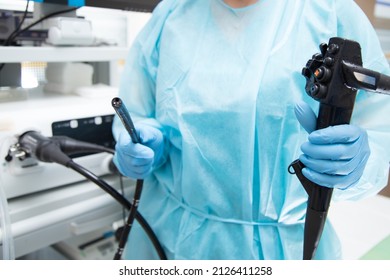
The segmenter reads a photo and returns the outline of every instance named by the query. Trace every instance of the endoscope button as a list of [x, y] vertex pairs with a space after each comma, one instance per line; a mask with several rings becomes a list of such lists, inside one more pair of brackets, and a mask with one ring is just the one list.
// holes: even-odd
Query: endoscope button
[[339, 48], [339, 46], [335, 44], [331, 44], [330, 46], [329, 44], [328, 51], [330, 54], [336, 54], [338, 52]]
[[334, 62], [334, 59], [330, 57], [326, 57], [324, 60], [324, 64], [330, 67], [333, 66]]
[[319, 86], [316, 84], [312, 84], [310, 88], [308, 94], [313, 97], [316, 96], [319, 91]]
[[321, 55], [323, 54], [317, 53], [313, 55], [312, 58], [314, 60], [322, 60], [323, 56]]
[[323, 85], [316, 85], [316, 89], [315, 92], [312, 93], [312, 97], [317, 100], [319, 100], [325, 97], [327, 92], [327, 87]]
[[307, 66], [308, 68], [312, 65], [313, 61], [313, 59], [309, 59], [306, 64], [306, 68]]
[[317, 79], [321, 79], [323, 77], [323, 73], [324, 74], [322, 69], [320, 68], [319, 68], [315, 70], [314, 75]]
[[319, 46], [319, 48], [321, 52], [322, 55], [325, 56], [328, 46], [326, 43], [321, 43]]
[[315, 70], [314, 75], [318, 81], [322, 82], [326, 82], [331, 76], [331, 71], [327, 68], [323, 66], [319, 67], [321, 68], [316, 69], [316, 72]]
[[310, 78], [311, 74], [311, 70], [310, 72], [309, 68], [305, 67], [302, 69], [302, 75], [308, 78]]

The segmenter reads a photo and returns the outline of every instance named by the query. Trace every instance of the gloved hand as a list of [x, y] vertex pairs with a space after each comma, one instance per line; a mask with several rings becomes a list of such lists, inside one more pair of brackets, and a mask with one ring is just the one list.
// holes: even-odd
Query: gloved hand
[[163, 155], [164, 147], [164, 140], [161, 131], [151, 126], [141, 124], [136, 126], [136, 130], [140, 140], [140, 143], [134, 144], [131, 139], [127, 131], [123, 129], [120, 133], [115, 148], [114, 162], [118, 169], [123, 175], [136, 179], [143, 179], [150, 174], [155, 164], [159, 163]]
[[300, 123], [309, 133], [308, 142], [303, 143], [301, 147], [303, 154], [298, 159], [307, 167], [302, 170], [303, 175], [309, 180], [322, 186], [334, 188], [345, 189], [351, 187], [357, 183], [362, 175], [370, 153], [367, 134], [365, 130], [355, 125], [339, 125], [313, 131], [316, 125], [316, 116], [310, 107], [305, 103], [298, 103], [295, 108], [296, 117]]

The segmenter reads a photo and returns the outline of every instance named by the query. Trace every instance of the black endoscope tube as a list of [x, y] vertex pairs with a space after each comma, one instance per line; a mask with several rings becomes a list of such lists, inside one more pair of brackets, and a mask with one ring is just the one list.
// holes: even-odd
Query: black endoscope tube
[[[308, 61], [301, 74], [306, 78], [306, 84], [305, 89], [307, 94], [314, 99], [320, 102], [318, 117], [317, 116], [316, 130], [322, 129], [332, 126], [346, 124], [350, 123], [356, 96], [357, 90], [346, 85], [345, 78], [342, 69], [342, 62], [345, 61], [357, 65], [362, 65], [360, 45], [357, 42], [334, 37], [329, 40], [329, 44], [321, 44], [320, 47], [321, 54], [315, 54]], [[308, 195], [307, 207], [304, 232], [304, 237], [303, 260], [309, 260], [314, 259], [317, 248], [319, 244], [326, 221], [328, 210], [332, 196], [333, 188], [322, 186], [310, 181], [303, 175], [302, 170], [305, 166], [298, 159], [290, 165], [305, 189]]]
[[[36, 131], [27, 131], [20, 136], [18, 141], [22, 148], [32, 156], [39, 160], [39, 161], [56, 163], [71, 169], [83, 176], [90, 181], [94, 183], [111, 196], [124, 207], [128, 210], [132, 209], [132, 204], [115, 189], [108, 184], [89, 170], [73, 161], [68, 155], [77, 152], [91, 151], [98, 152], [107, 152], [114, 155], [114, 150], [106, 147], [80, 141], [64, 136], [60, 136], [46, 137]], [[157, 237], [149, 225], [143, 217], [138, 211], [135, 211], [135, 218], [143, 229], [149, 238], [161, 260], [166, 260], [167, 258], [165, 253]], [[10, 161], [12, 160], [12, 156], [8, 154], [5, 160]]]
[[121, 120], [126, 130], [129, 134], [131, 138], [133, 143], [138, 143], [140, 142], [133, 123], [129, 113], [125, 105], [122, 100], [118, 97], [116, 97], [112, 99], [112, 105], [116, 112], [118, 116]]
[[[123, 229], [121, 237], [119, 241], [118, 249], [114, 257], [114, 260], [120, 260], [122, 255], [129, 235], [134, 221], [142, 191], [143, 185], [143, 180], [139, 178], [136, 182], [136, 186], [132, 204], [127, 221]], [[125, 128], [129, 134], [131, 138], [133, 143], [140, 143], [139, 138], [137, 134], [129, 113], [125, 105], [119, 97], [112, 98], [112, 106], [115, 110], [118, 116], [121, 120]]]

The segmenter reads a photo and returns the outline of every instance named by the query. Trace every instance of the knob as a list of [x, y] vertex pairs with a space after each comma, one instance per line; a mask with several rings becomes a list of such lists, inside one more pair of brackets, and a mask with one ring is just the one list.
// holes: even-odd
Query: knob
[[326, 57], [324, 60], [324, 64], [328, 66], [329, 67], [333, 66], [334, 62], [334, 59], [330, 57]]
[[325, 67], [326, 66], [321, 66], [321, 67], [316, 69], [314, 73], [314, 75], [319, 82], [325, 82], [329, 80], [331, 76], [331, 70]]
[[314, 60], [322, 60], [323, 59], [323, 55], [319, 53], [317, 53], [313, 55], [312, 58]]
[[328, 45], [325, 43], [321, 43], [319, 46], [322, 56], [325, 56], [326, 52], [328, 48]]
[[330, 46], [329, 44], [328, 51], [330, 54], [336, 54], [338, 52], [339, 48], [339, 46], [335, 44], [331, 44]]
[[327, 91], [327, 87], [318, 83], [310, 83], [306, 85], [306, 93], [313, 98], [317, 100], [324, 99], [322, 98], [326, 97]]
[[306, 78], [310, 78], [311, 76], [311, 70], [310, 72], [309, 68], [305, 67], [302, 69], [302, 75], [306, 77]]

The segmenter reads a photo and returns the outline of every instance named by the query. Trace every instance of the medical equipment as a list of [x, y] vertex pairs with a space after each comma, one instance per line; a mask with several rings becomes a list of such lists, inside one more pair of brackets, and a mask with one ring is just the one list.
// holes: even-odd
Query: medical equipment
[[[349, 124], [351, 118], [358, 88], [365, 90], [386, 94], [390, 94], [390, 77], [362, 67], [361, 49], [358, 42], [337, 37], [330, 38], [328, 45], [324, 43], [320, 45], [321, 54], [316, 54], [310, 59], [302, 70], [302, 74], [306, 79], [306, 83], [305, 90], [309, 96], [320, 102], [319, 111], [317, 121], [316, 129], [321, 129], [330, 126], [345, 124]], [[310, 181], [302, 174], [302, 169], [305, 167], [300, 160], [295, 160], [289, 167], [290, 174], [296, 174], [308, 195], [307, 209], [305, 225], [304, 240], [303, 259], [308, 260], [314, 257], [325, 223], [328, 210], [331, 200], [333, 188], [329, 188], [318, 185]]]
[[[137, 211], [137, 207], [143, 182], [141, 182], [141, 189], [137, 183], [137, 186], [134, 197], [134, 206], [127, 201], [124, 197], [102, 179], [95, 175], [95, 174], [71, 159], [70, 155], [85, 152], [108, 152], [113, 154], [115, 151], [106, 147], [76, 140], [66, 137], [60, 136], [46, 137], [36, 131], [28, 131], [19, 137], [17, 145], [20, 153], [23, 153], [23, 157], [18, 158], [22, 160], [33, 157], [42, 162], [57, 163], [73, 170], [80, 174], [97, 185], [109, 194], [123, 206], [127, 209], [130, 209], [130, 217], [129, 221], [136, 219], [144, 229], [158, 252], [162, 259], [166, 259], [165, 255], [157, 238], [147, 223]], [[123, 242], [123, 248], [124, 246], [127, 238]]]
[[[10, 121], [9, 129], [15, 131], [12, 133], [3, 131], [0, 143], [1, 160], [0, 181], [2, 184], [7, 198], [14, 198], [40, 191], [50, 189], [84, 180], [81, 176], [63, 167], [49, 164], [39, 161], [35, 158], [26, 156], [26, 152], [22, 150], [18, 141], [18, 135], [30, 135], [25, 132], [31, 130], [47, 134], [54, 132], [58, 135], [57, 131], [68, 132], [61, 135], [71, 136], [81, 130], [89, 131], [89, 137], [99, 139], [98, 134], [106, 135], [107, 124], [111, 123], [112, 118], [111, 115], [82, 118], [77, 118], [69, 120], [61, 120], [50, 123], [50, 121], [56, 120], [56, 116], [52, 115], [47, 125], [45, 120], [36, 115], [31, 115], [30, 119], [25, 121], [26, 128], [19, 132], [17, 128], [17, 119], [13, 118], [9, 114], [3, 121]], [[85, 154], [74, 159], [77, 163], [84, 166], [99, 176], [109, 174], [112, 154], [101, 153]], [[53, 125], [53, 130], [47, 129], [49, 125]], [[30, 113], [35, 111], [26, 110], [25, 113]], [[101, 121], [99, 125], [96, 124], [96, 120]], [[80, 132], [79, 136], [84, 135]], [[16, 115], [18, 110], [15, 110]]]
[[125, 128], [129, 134], [131, 138], [133, 143], [140, 143], [140, 141], [135, 129], [134, 125], [125, 105], [119, 97], [116, 97], [112, 99], [112, 105], [116, 112], [118, 116], [121, 120]]
[[[128, 218], [122, 233], [119, 243], [118, 249], [114, 257], [115, 260], [120, 260], [129, 235], [131, 230], [132, 226], [138, 206], [142, 191], [143, 185], [143, 179], [138, 179], [136, 183], [136, 187], [133, 199], [133, 201]], [[119, 97], [112, 98], [112, 105], [123, 124], [126, 130], [129, 134], [131, 138], [133, 143], [141, 143], [135, 129], [134, 125], [125, 105]]]
[[[96, 39], [93, 33], [92, 23], [88, 20], [76, 16], [75, 11], [71, 10], [72, 13], [54, 17], [51, 17], [43, 23], [43, 29], [47, 31], [47, 37], [46, 42], [53, 45], [91, 45], [95, 43]], [[58, 5], [58, 1], [47, 0], [45, 1], [34, 1], [39, 3], [35, 3], [34, 10], [34, 16], [40, 18], [59, 10], [65, 10], [70, 7], [76, 7], [75, 9], [83, 6], [87, 6], [128, 10], [142, 12], [151, 12], [161, 0], [136, 1], [115, 0], [107, 1], [61, 1], [62, 5]]]
[[[125, 0], [95, 1], [96, 0], [78, 1], [67, 1], [45, 0], [32, 0], [35, 1], [33, 14], [35, 21], [26, 26], [22, 24], [27, 14], [28, 0], [25, 14], [21, 21], [20, 25], [10, 34], [4, 40], [3, 46], [11, 45], [14, 40], [25, 40], [39, 42], [45, 42], [54, 45], [93, 45], [97, 40], [94, 35], [91, 21], [85, 19], [77, 16], [75, 11], [82, 6], [116, 9], [141, 12], [152, 12], [161, 0], [148, 0], [143, 1], [133, 0], [129, 1]], [[35, 25], [36, 30], [32, 30]]]
[[58, 4], [60, 1], [62, 5], [75, 6], [79, 6], [77, 7], [86, 6], [96, 7], [109, 8], [118, 9], [132, 11], [147, 12], [151, 12], [155, 7], [161, 0], [86, 0], [76, 1], [66, 0], [62, 1], [54, 0], [34, 0], [34, 2], [38, 2], [47, 4], [48, 3]]

